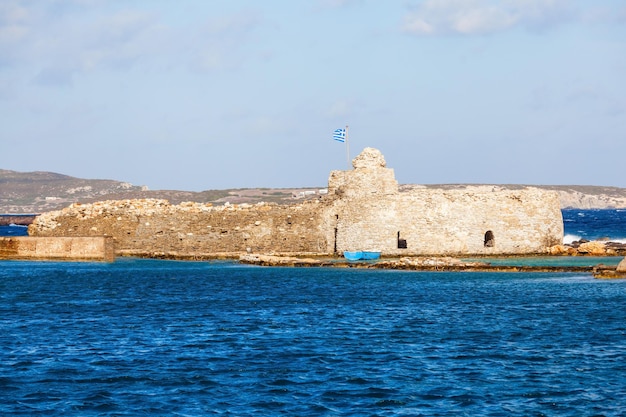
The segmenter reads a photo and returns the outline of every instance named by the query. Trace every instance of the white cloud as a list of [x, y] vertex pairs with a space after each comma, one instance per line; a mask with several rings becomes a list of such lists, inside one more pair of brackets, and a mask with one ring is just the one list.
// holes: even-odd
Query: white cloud
[[27, 24], [29, 17], [28, 10], [17, 3], [8, 2], [0, 4], [0, 42], [9, 42], [19, 40], [28, 33]]
[[418, 35], [456, 34], [466, 35], [487, 34], [501, 31], [520, 26], [530, 28], [541, 28], [559, 24], [568, 21], [572, 15], [571, 4], [564, 0], [424, 0], [404, 18], [403, 31]]
[[199, 20], [191, 25], [183, 26], [168, 25], [159, 7], [138, 9], [133, 7], [133, 2], [110, 2], [94, 0], [34, 1], [0, 0], [0, 66], [30, 68], [29, 72], [37, 83], [48, 85], [70, 85], [79, 73], [105, 70], [128, 69], [139, 65], [168, 67], [188, 65], [203, 71], [234, 68], [245, 58], [244, 47], [252, 38], [251, 34], [258, 23], [259, 17], [254, 13], [241, 12], [220, 18], [216, 17], [209, 20]]
[[193, 68], [200, 71], [205, 71], [229, 69], [240, 65], [244, 55], [242, 50], [249, 40], [253, 31], [259, 24], [261, 20], [257, 13], [247, 12], [240, 13], [207, 21], [205, 25], [191, 41], [190, 50]]
[[76, 73], [107, 68], [123, 67], [127, 68], [146, 56], [156, 56], [163, 47], [163, 29], [154, 14], [127, 9], [117, 10], [106, 5], [89, 2], [84, 5], [78, 0], [65, 2], [7, 2], [0, 5], [0, 64], [9, 65], [16, 68], [29, 67], [36, 75], [35, 80], [40, 83], [51, 85], [70, 85]]
[[12, 65], [14, 60], [21, 55], [20, 49], [13, 46], [27, 38], [30, 32], [30, 27], [33, 17], [27, 8], [17, 1], [6, 0], [0, 3], [0, 67], [7, 65]]

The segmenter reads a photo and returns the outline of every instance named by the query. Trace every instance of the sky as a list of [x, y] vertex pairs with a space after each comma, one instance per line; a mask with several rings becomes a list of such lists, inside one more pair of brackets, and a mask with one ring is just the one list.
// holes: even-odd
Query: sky
[[[325, 187], [330, 171], [348, 169], [348, 162], [366, 147], [379, 148], [400, 184], [462, 183], [626, 186], [626, 2], [620, 0], [60, 0], [0, 0], [0, 168], [23, 172], [50, 171], [82, 178], [119, 180], [155, 189], [202, 190], [234, 188]], [[332, 139], [334, 129], [348, 127], [348, 146]]]

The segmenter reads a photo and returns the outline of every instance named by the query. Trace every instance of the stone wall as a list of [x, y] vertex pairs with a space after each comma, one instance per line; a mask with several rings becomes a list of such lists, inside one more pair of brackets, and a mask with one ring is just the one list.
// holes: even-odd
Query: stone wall
[[296, 205], [284, 205], [270, 204], [214, 206], [196, 203], [169, 204], [166, 200], [143, 199], [135, 200], [107, 201], [82, 205], [74, 204], [60, 211], [44, 213], [29, 227], [29, 234], [39, 236], [111, 236], [115, 239], [119, 254], [125, 255], [186, 257], [190, 258], [220, 255], [231, 256], [247, 252], [272, 253], [324, 253], [328, 246], [322, 231], [317, 200]]
[[[356, 199], [336, 205], [337, 233], [337, 250], [379, 250], [388, 255], [425, 255], [510, 254], [543, 253], [550, 246], [562, 243], [563, 227], [558, 196], [535, 189], [516, 191], [473, 192], [433, 190], [416, 191], [392, 196], [382, 199]], [[406, 248], [398, 248], [399, 239], [406, 243]]]
[[115, 258], [115, 251], [113, 239], [102, 237], [23, 237], [0, 237], [0, 259], [65, 260], [113, 261]]
[[518, 190], [502, 190], [496, 187], [478, 187], [459, 190], [419, 189], [399, 193], [393, 170], [386, 167], [385, 159], [377, 149], [367, 148], [353, 161], [354, 170], [334, 171], [330, 174], [328, 195], [320, 199], [293, 205], [266, 204], [214, 206], [196, 203], [169, 204], [166, 200], [124, 200], [72, 206], [60, 211], [41, 214], [29, 228], [29, 234], [39, 236], [111, 236], [115, 239], [119, 254], [126, 255], [190, 257], [221, 256], [235, 256], [247, 252], [271, 254], [339, 254], [347, 250], [379, 250], [386, 256], [514, 254], [546, 253], [550, 246], [562, 243], [563, 225], [557, 193], [533, 188]]
[[[563, 224], [558, 193], [532, 188], [517, 190], [502, 190], [497, 187], [470, 187], [462, 190], [418, 189], [400, 193], [392, 170], [387, 168], [383, 157], [378, 150], [367, 148], [355, 161], [353, 170], [331, 175], [329, 182], [329, 194], [335, 198], [332, 208], [335, 221], [337, 251], [379, 250], [386, 255], [421, 255], [514, 254], [545, 253], [550, 246], [562, 243], [563, 233]], [[405, 241], [406, 248], [399, 248], [399, 240]]]

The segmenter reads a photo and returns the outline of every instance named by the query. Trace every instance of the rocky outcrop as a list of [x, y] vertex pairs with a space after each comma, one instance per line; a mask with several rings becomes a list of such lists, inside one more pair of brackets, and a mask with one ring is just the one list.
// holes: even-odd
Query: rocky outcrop
[[580, 241], [576, 241], [566, 245], [561, 244], [550, 247], [548, 253], [552, 255], [561, 256], [621, 256], [626, 255], [626, 244], [620, 242], [602, 241], [589, 241], [584, 240]]
[[593, 274], [595, 278], [602, 279], [626, 279], [626, 257], [617, 265], [617, 267], [613, 269], [609, 268], [599, 268], [601, 267], [594, 268]]

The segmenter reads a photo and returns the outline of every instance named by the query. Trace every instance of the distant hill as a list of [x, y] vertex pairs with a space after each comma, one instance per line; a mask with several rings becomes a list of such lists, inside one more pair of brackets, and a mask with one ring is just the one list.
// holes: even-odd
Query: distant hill
[[218, 204], [231, 203], [255, 203], [260, 201], [282, 203], [289, 203], [308, 198], [313, 198], [319, 194], [319, 189], [308, 188], [270, 189], [269, 188], [212, 190], [198, 192], [170, 190], [150, 190], [144, 186], [136, 186], [129, 183], [112, 180], [82, 179], [51, 172], [19, 172], [0, 169], [0, 214], [39, 213], [60, 209], [74, 203], [87, 203], [104, 200], [134, 199], [151, 198], [167, 199], [173, 204], [189, 201]]
[[555, 191], [559, 193], [562, 208], [593, 209], [626, 208], [626, 188], [603, 186], [575, 185], [520, 185], [516, 184], [484, 185], [450, 184], [432, 184], [428, 185], [404, 185], [399, 188], [406, 189], [423, 187], [428, 188], [440, 188], [447, 189], [477, 187], [485, 187], [514, 190], [526, 187], [535, 187], [543, 189]]
[[[129, 183], [112, 180], [82, 179], [51, 172], [19, 172], [0, 169], [0, 213], [12, 214], [23, 213], [40, 213], [60, 209], [76, 202], [87, 203], [103, 200], [112, 200], [142, 198], [156, 198], [169, 200], [173, 204], [189, 201], [220, 205], [226, 203], [248, 203], [252, 204], [262, 201], [283, 204], [292, 203], [320, 196], [320, 188], [295, 188], [277, 189], [267, 188], [211, 190], [199, 192], [171, 190], [149, 190], [143, 186], [136, 186]], [[568, 186], [535, 186], [541, 188], [559, 191], [562, 208], [626, 208], [626, 189], [615, 187], [566, 185]], [[400, 191], [416, 188], [447, 188], [492, 187], [503, 189], [520, 189], [526, 185], [477, 185], [455, 184], [432, 184], [430, 185], [400, 185]]]

